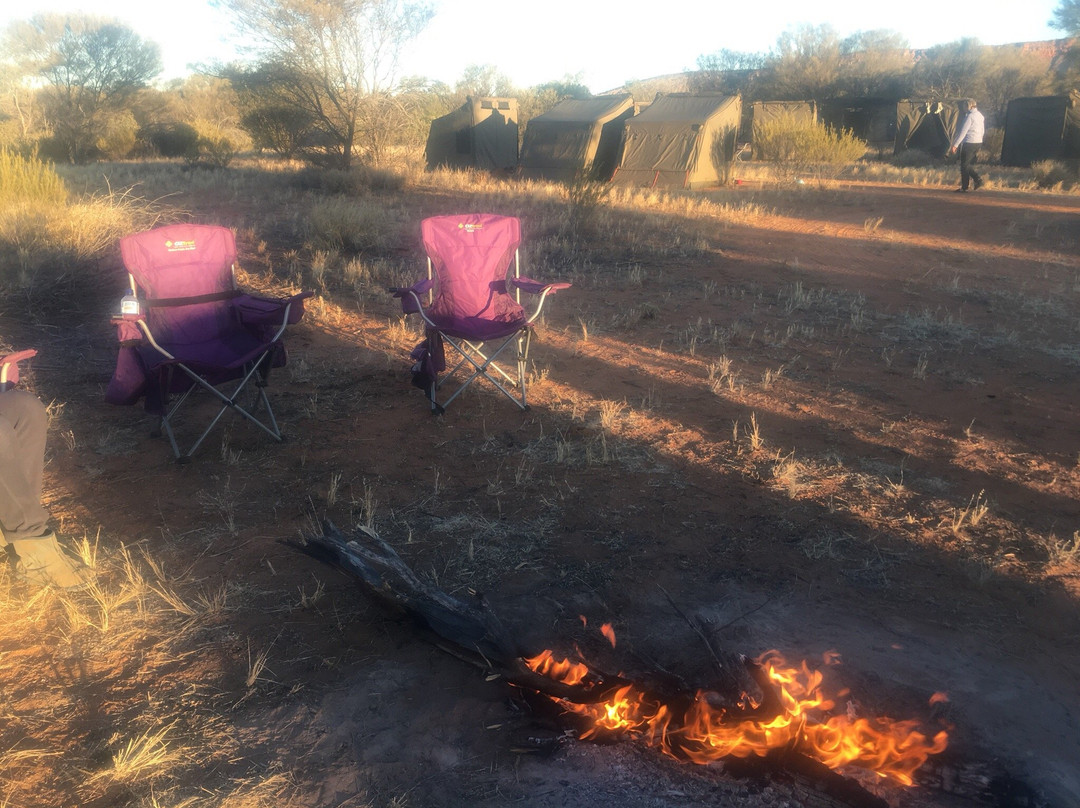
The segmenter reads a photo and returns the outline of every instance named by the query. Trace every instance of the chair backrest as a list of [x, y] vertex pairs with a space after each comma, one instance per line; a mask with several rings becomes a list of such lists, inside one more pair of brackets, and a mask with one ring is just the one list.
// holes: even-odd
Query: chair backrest
[[235, 317], [230, 300], [238, 295], [233, 272], [236, 255], [235, 237], [229, 228], [211, 225], [177, 224], [162, 227], [125, 237], [120, 242], [122, 259], [134, 285], [133, 291], [140, 292], [148, 326], [159, 342], [177, 345], [203, 342], [234, 329]]
[[490, 214], [465, 214], [433, 217], [423, 220], [421, 227], [423, 244], [436, 278], [436, 298], [430, 309], [434, 316], [456, 320], [474, 319], [504, 321], [521, 317], [522, 310], [512, 294], [507, 293], [506, 279], [512, 262], [517, 273], [516, 253], [520, 244], [520, 223], [517, 218]]

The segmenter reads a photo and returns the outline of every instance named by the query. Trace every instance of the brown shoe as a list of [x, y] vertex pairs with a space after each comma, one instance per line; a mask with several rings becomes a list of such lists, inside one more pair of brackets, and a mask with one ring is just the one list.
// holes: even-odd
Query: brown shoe
[[42, 586], [52, 586], [62, 589], [72, 589], [84, 586], [93, 579], [93, 572], [84, 565], [71, 558], [60, 548], [55, 533], [51, 532], [35, 538], [14, 540], [7, 542], [16, 555], [15, 571], [17, 575], [33, 585]]

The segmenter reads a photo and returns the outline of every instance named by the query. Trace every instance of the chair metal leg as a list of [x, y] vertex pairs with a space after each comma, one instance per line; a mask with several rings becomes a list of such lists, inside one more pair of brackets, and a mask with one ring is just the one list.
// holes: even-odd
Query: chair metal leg
[[[524, 377], [522, 369], [519, 364], [519, 377], [516, 381], [494, 362], [511, 343], [520, 340], [508, 339], [488, 357], [481, 349], [482, 343], [474, 344], [464, 340], [459, 343], [452, 338], [443, 335], [443, 339], [455, 349], [463, 358], [452, 370], [456, 370], [468, 362], [474, 368], [474, 372], [462, 382], [450, 397], [443, 402], [442, 407], [446, 407], [476, 379], [482, 377], [489, 381], [501, 392], [523, 410], [527, 409], [524, 396]], [[490, 373], [488, 369], [496, 371], [512, 385], [518, 387], [522, 392], [520, 399], [505, 386], [500, 380]], [[482, 362], [474, 358], [473, 354], [481, 358]], [[449, 374], [444, 378], [450, 378]]]
[[[168, 438], [178, 461], [182, 463], [190, 462], [191, 457], [228, 410], [232, 409], [277, 441], [282, 442], [284, 438], [281, 432], [264, 386], [257, 383], [252, 405], [247, 409], [237, 403], [237, 399], [259, 369], [259, 362], [251, 364], [230, 395], [226, 395], [196, 373], [179, 362], [178, 367], [185, 372], [193, 382], [192, 386], [183, 392], [162, 417], [161, 426]], [[172, 428], [171, 419], [191, 394], [198, 389], [205, 390], [217, 399], [222, 406], [206, 428], [185, 454], [181, 453]], [[266, 423], [255, 415], [260, 405], [266, 407]]]

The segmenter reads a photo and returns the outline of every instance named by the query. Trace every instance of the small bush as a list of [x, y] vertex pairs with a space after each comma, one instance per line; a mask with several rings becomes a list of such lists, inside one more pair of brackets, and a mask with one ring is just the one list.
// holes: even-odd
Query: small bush
[[1002, 150], [1004, 135], [1004, 130], [1001, 128], [988, 128], [985, 132], [982, 146], [980, 149], [979, 158], [980, 162], [999, 162]]
[[367, 200], [356, 200], [338, 196], [317, 202], [311, 209], [306, 222], [306, 234], [309, 247], [316, 250], [326, 250], [353, 253], [382, 251], [395, 242], [398, 234], [395, 220], [383, 206]]
[[242, 130], [228, 127], [223, 127], [208, 120], [195, 120], [193, 125], [198, 135], [196, 152], [187, 158], [189, 162], [207, 163], [213, 167], [226, 168], [238, 152], [251, 147], [250, 137]]
[[849, 130], [837, 131], [818, 122], [801, 119], [791, 116], [781, 116], [774, 120], [764, 122], [754, 126], [754, 149], [758, 159], [773, 163], [773, 169], [778, 179], [789, 180], [804, 177], [821, 177], [838, 173], [844, 167], [862, 158], [866, 152], [866, 143], [853, 135]]
[[169, 123], [145, 127], [137, 133], [139, 140], [149, 145], [157, 155], [166, 158], [175, 158], [186, 157], [192, 154], [197, 153], [199, 134], [194, 127], [186, 123]]
[[406, 184], [406, 178], [402, 173], [388, 169], [368, 166], [361, 166], [349, 170], [307, 167], [297, 173], [296, 184], [303, 189], [319, 191], [326, 194], [353, 195], [360, 194], [370, 190], [393, 192], [402, 190]]
[[95, 142], [95, 152], [106, 159], [121, 159], [131, 154], [137, 143], [138, 124], [131, 111], [125, 110], [109, 116]]
[[902, 168], [926, 168], [942, 164], [943, 158], [934, 156], [924, 150], [913, 148], [908, 148], [901, 152], [890, 157], [888, 162], [893, 165]]

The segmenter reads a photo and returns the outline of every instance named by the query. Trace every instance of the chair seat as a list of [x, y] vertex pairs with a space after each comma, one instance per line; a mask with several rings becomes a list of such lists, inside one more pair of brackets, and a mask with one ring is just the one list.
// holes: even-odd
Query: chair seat
[[198, 371], [207, 370], [236, 370], [259, 357], [271, 344], [246, 330], [238, 328], [209, 340], [179, 345], [165, 344], [160, 346], [174, 356], [174, 360], [168, 359], [149, 346], [143, 346], [141, 350], [144, 360], [151, 369], [174, 362], [180, 362]]
[[481, 318], [459, 317], [442, 317], [434, 316], [430, 319], [435, 323], [439, 331], [447, 336], [481, 342], [509, 336], [520, 331], [530, 325], [523, 313], [520, 317], [506, 320], [492, 320]]

